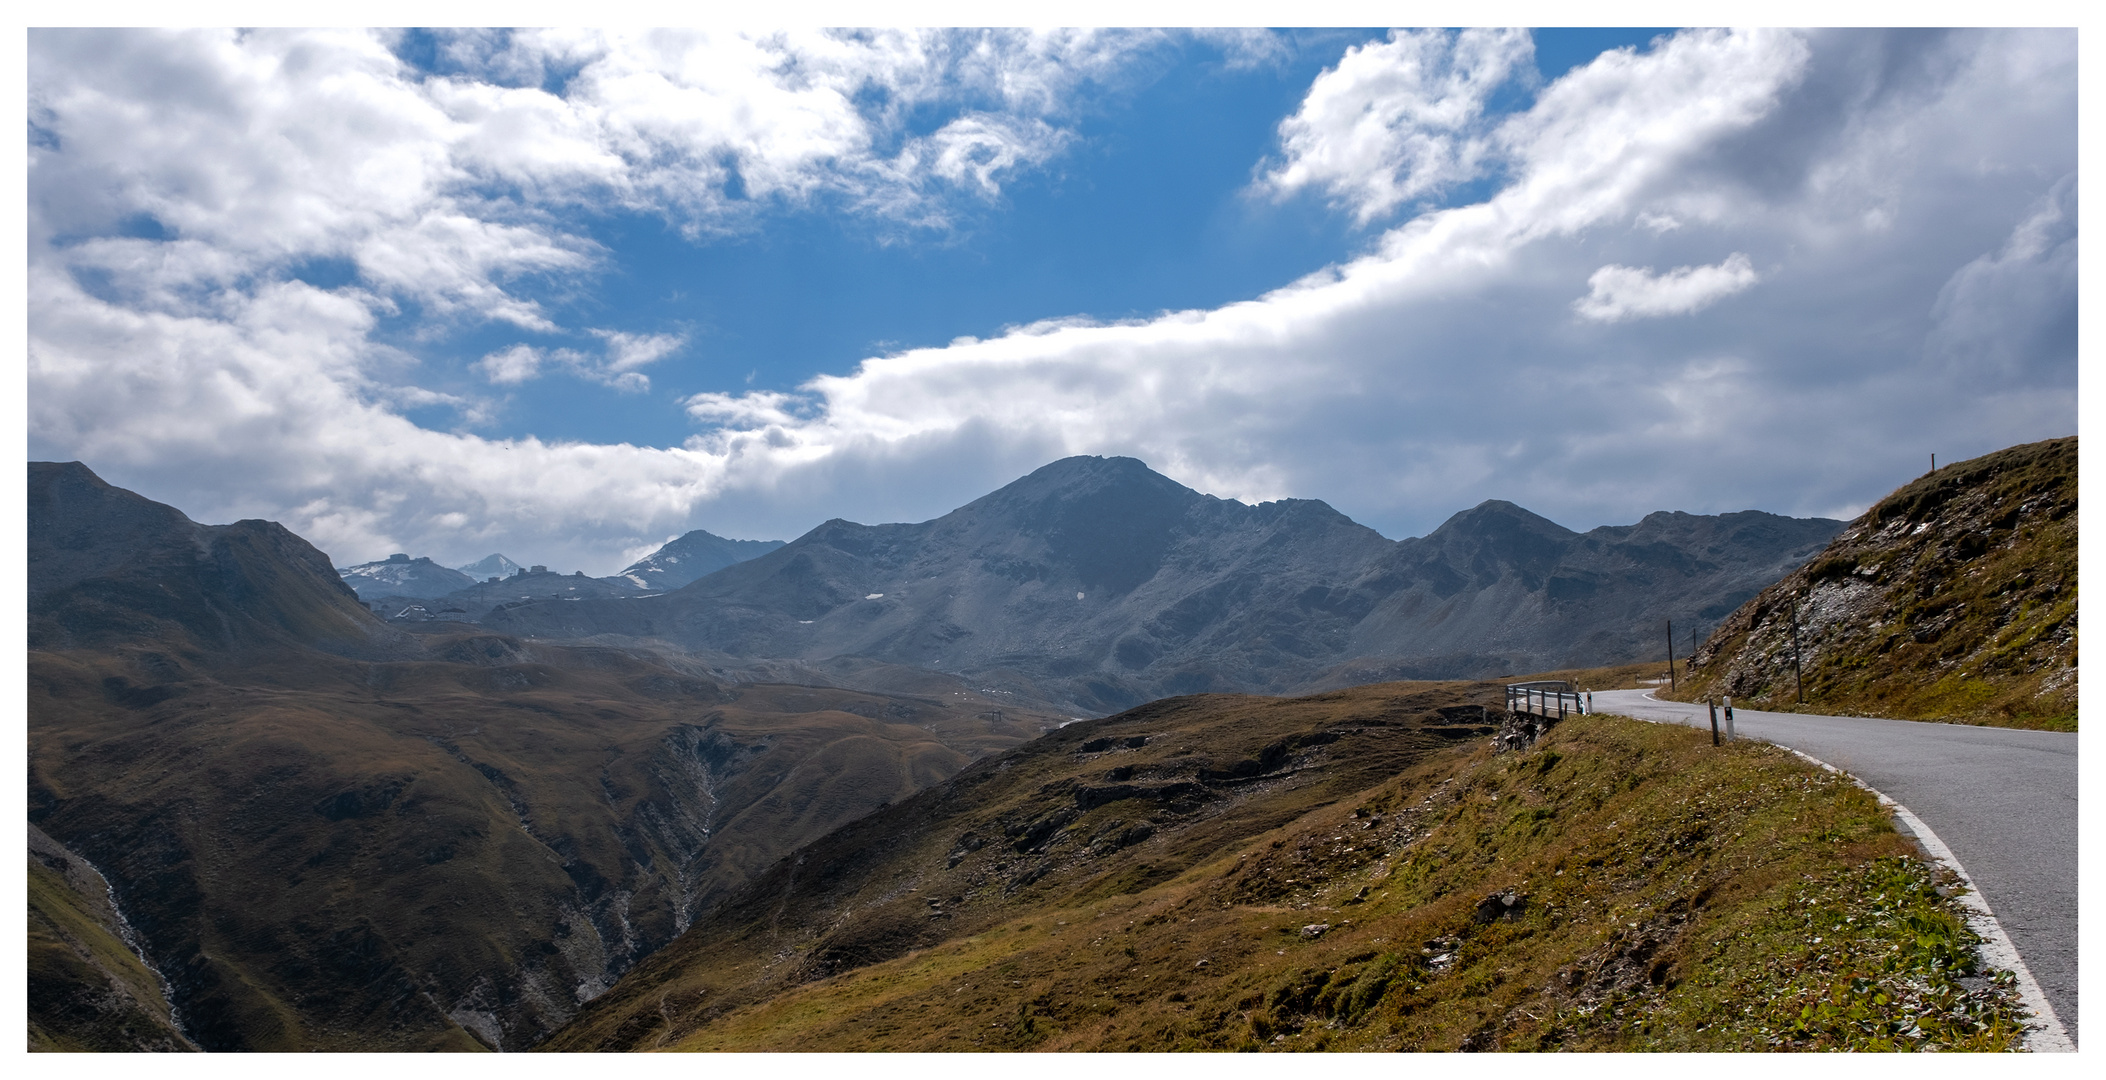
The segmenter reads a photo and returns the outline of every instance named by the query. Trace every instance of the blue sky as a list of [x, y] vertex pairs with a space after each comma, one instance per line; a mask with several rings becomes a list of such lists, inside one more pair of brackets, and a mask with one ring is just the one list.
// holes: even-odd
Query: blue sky
[[489, 553], [605, 574], [689, 527], [745, 538], [788, 538], [827, 518], [921, 521], [1066, 454], [1130, 454], [1191, 487], [1232, 499], [1319, 498], [1392, 537], [1418, 535], [1484, 498], [1507, 498], [1579, 530], [1663, 509], [1853, 515], [1935, 454], [1947, 461], [2076, 430], [2076, 57], [2074, 31], [1366, 31], [1299, 32], [1005, 31], [44, 31], [29, 35], [29, 446], [32, 459], [71, 459], [202, 520], [279, 519], [345, 564], [405, 550], [462, 563]]
[[[1190, 39], [1163, 43], [1127, 87], [1097, 89], [1076, 109], [1076, 147], [1048, 170], [1017, 176], [988, 204], [971, 206], [953, 229], [916, 231], [823, 206], [780, 211], [740, 234], [697, 238], [651, 210], [585, 216], [579, 230], [607, 249], [607, 267], [582, 294], [562, 282], [516, 290], [542, 300], [567, 326], [586, 322], [683, 337], [683, 347], [651, 368], [652, 390], [641, 397], [557, 379], [519, 386], [481, 432], [490, 436], [677, 445], [695, 429], [678, 401], [697, 391], [791, 390], [817, 374], [846, 372], [867, 356], [998, 333], [1004, 327], [1067, 314], [1115, 321], [1244, 300], [1358, 253], [1381, 234], [1309, 193], [1281, 202], [1251, 197], [1252, 167], [1276, 149], [1278, 121], [1293, 112], [1312, 81], [1349, 47], [1383, 36], [1380, 29], [1283, 32], [1277, 56], [1238, 65], [1215, 44]], [[478, 326], [442, 340], [420, 340], [428, 326], [413, 314], [399, 317], [388, 340], [424, 359], [434, 389], [474, 392], [479, 381], [472, 363], [523, 338], [513, 327]], [[1642, 48], [1664, 29], [1538, 30], [1534, 63], [1544, 82], [1612, 48]], [[396, 42], [395, 53], [424, 71], [447, 71], [427, 33]], [[1525, 107], [1534, 95], [1527, 79], [1518, 77], [1491, 103], [1496, 112]], [[961, 111], [955, 107], [920, 116], [918, 128], [931, 131]], [[442, 428], [455, 418], [439, 405], [411, 415]], [[577, 344], [576, 335], [524, 336], [547, 349]], [[1467, 189], [1444, 193], [1433, 205], [1467, 200]]]

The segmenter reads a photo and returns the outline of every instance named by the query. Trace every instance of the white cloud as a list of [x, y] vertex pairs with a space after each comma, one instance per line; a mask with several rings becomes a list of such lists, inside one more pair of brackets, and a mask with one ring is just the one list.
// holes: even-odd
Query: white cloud
[[1452, 35], [1439, 30], [1391, 32], [1388, 41], [1350, 48], [1338, 64], [1318, 77], [1298, 111], [1279, 125], [1285, 161], [1265, 175], [1263, 183], [1279, 197], [1314, 186], [1349, 208], [1363, 225], [1404, 203], [1474, 177], [1491, 145], [1483, 124], [1486, 98], [1521, 71], [1532, 71], [1533, 42], [1525, 31], [1471, 29]]
[[690, 416], [700, 422], [742, 430], [799, 427], [810, 420], [810, 411], [799, 407], [807, 404], [805, 399], [797, 395], [768, 391], [757, 391], [738, 395], [716, 392], [697, 393], [682, 402]]
[[927, 173], [991, 197], [1000, 191], [1000, 180], [1021, 165], [1037, 165], [1057, 155], [1070, 140], [1069, 134], [1038, 119], [1019, 122], [981, 115], [959, 117], [931, 135], [916, 141], [900, 158], [910, 172], [926, 160]]
[[[467, 72], [414, 83], [372, 38], [324, 34], [71, 35], [31, 34], [30, 428], [32, 454], [76, 458], [204, 520], [274, 516], [345, 562], [410, 549], [461, 562], [494, 550], [611, 573], [621, 553], [696, 525], [730, 535], [789, 536], [828, 516], [894, 521], [936, 514], [1063, 453], [1132, 453], [1179, 480], [1226, 497], [1318, 496], [1395, 535], [1422, 531], [1480, 498], [1506, 497], [1580, 528], [1660, 509], [1816, 511], [1860, 503], [1908, 474], [1927, 431], [1947, 458], [2074, 430], [2074, 270], [2076, 161], [2074, 33], [1682, 33], [1644, 53], [1611, 53], [1542, 89], [1529, 109], [1499, 120], [1470, 113], [1489, 63], [1442, 57], [1386, 101], [1398, 124], [1309, 124], [1282, 160], [1354, 211], [1419, 199], [1480, 153], [1497, 156], [1501, 186], [1482, 202], [1423, 213], [1383, 233], [1364, 256], [1242, 303], [1115, 323], [1058, 317], [986, 338], [880, 356], [791, 392], [701, 393], [682, 402], [702, 430], [680, 448], [496, 440], [420, 427], [401, 416], [403, 358], [372, 341], [394, 304], [528, 326], [547, 315], [512, 292], [517, 275], [584, 273], [607, 255], [565, 232], [553, 210], [594, 195], [667, 207], [697, 231], [745, 227], [737, 197], [848, 204], [926, 223], [1043, 157], [1003, 148], [1067, 126], [1058, 106], [1135, 43], [1084, 35], [713, 38], [552, 33], [451, 39]], [[520, 345], [477, 361], [484, 377], [561, 371], [618, 382], [681, 346], [607, 327], [595, 349]], [[1683, 267], [1607, 283], [1600, 302], [1635, 315], [1673, 309], [1762, 264], [1762, 287], [1697, 319], [1572, 319], [1575, 284], [1610, 267]], [[943, 86], [975, 88], [951, 118], [1001, 117], [945, 167], [932, 136], [899, 125]], [[354, 283], [330, 291], [283, 279], [283, 267], [321, 256], [353, 261]], [[124, 240], [111, 223], [150, 212], [176, 239]], [[1357, 53], [1405, 60], [1397, 38]], [[1296, 116], [1343, 116], [1306, 101]]]
[[1588, 278], [1589, 295], [1574, 302], [1573, 307], [1583, 318], [1604, 322], [1693, 313], [1756, 284], [1760, 278], [1746, 254], [1735, 252], [1717, 266], [1678, 267], [1664, 274], [1655, 274], [1650, 267], [1636, 268], [1612, 264], [1599, 268]]
[[476, 367], [484, 372], [490, 382], [501, 385], [519, 384], [537, 377], [542, 360], [542, 351], [522, 343], [486, 355], [477, 362]]
[[601, 339], [603, 346], [598, 355], [572, 348], [541, 349], [522, 342], [485, 355], [472, 366], [494, 385], [516, 385], [539, 377], [545, 364], [555, 365], [581, 378], [627, 392], [643, 392], [650, 387], [649, 378], [637, 370], [676, 352], [687, 343], [684, 334], [636, 334], [595, 327], [587, 332]]

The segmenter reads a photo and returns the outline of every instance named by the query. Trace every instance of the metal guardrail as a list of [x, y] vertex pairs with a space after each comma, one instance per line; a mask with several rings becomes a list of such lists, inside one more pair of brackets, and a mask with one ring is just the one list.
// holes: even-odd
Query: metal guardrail
[[1506, 708], [1509, 713], [1524, 713], [1551, 718], [1562, 719], [1568, 715], [1587, 715], [1591, 710], [1588, 699], [1591, 695], [1584, 694], [1571, 682], [1560, 680], [1540, 680], [1506, 685]]

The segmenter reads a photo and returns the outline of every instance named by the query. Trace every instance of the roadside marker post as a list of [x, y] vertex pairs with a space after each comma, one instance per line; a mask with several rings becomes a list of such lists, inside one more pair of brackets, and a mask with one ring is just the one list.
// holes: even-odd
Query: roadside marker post
[[1724, 701], [1725, 731], [1727, 740], [1732, 741], [1736, 739], [1733, 709], [1730, 696], [1725, 696]]
[[1714, 699], [1707, 699], [1707, 704], [1709, 708], [1713, 743], [1715, 747], [1720, 745], [1720, 732], [1719, 727], [1718, 704]]

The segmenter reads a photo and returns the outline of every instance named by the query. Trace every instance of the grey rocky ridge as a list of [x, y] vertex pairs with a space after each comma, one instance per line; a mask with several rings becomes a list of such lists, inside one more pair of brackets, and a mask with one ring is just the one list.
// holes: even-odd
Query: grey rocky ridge
[[621, 598], [676, 589], [711, 572], [782, 547], [783, 541], [730, 540], [699, 529], [673, 539], [616, 575], [588, 579], [582, 571], [563, 574], [538, 565], [524, 566], [499, 553], [450, 571], [431, 560], [399, 553], [385, 560], [338, 569], [339, 574], [378, 614], [396, 621], [476, 621], [497, 606], [537, 600], [572, 600], [586, 598]]
[[427, 557], [412, 557], [405, 553], [397, 553], [384, 560], [338, 568], [338, 573], [363, 600], [373, 601], [389, 598], [438, 598], [473, 584], [475, 579], [460, 571], [439, 565]]
[[1099, 716], [1165, 695], [1209, 691], [1285, 693], [1398, 678], [1458, 678], [1628, 662], [1665, 650], [1664, 622], [1674, 620], [1679, 635], [1707, 632], [1741, 603], [1819, 551], [1843, 523], [1749, 511], [1720, 515], [1657, 512], [1634, 524], [1574, 532], [1507, 502], [1492, 500], [1456, 515], [1426, 537], [1391, 541], [1317, 500], [1291, 499], [1252, 506], [1194, 492], [1130, 458], [1075, 457], [1057, 461], [941, 518], [916, 524], [865, 525], [833, 519], [783, 547], [657, 597], [507, 604], [483, 618], [494, 630], [546, 638], [650, 638], [721, 656], [813, 661], [849, 656], [932, 669]]
[[633, 563], [615, 576], [645, 590], [660, 591], [680, 588], [699, 578], [728, 566], [761, 556], [784, 545], [784, 540], [732, 540], [698, 529], [672, 539], [653, 553]]

